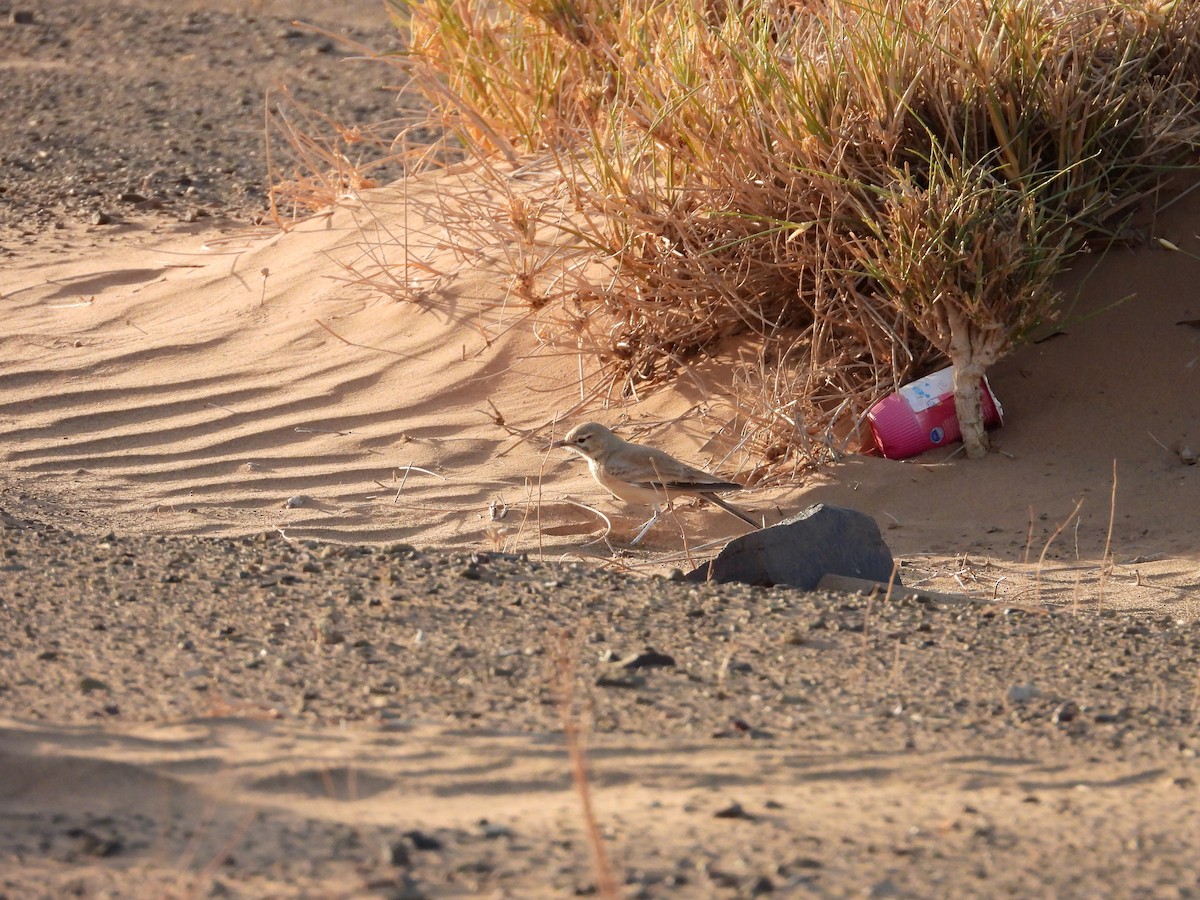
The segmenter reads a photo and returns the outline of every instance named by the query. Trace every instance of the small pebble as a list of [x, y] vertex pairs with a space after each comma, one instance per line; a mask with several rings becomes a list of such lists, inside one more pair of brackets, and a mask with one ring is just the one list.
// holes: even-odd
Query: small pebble
[[384, 841], [382, 849], [382, 857], [384, 864], [396, 867], [407, 867], [412, 863], [407, 842], [402, 839]]
[[1079, 707], [1075, 702], [1067, 700], [1058, 705], [1052, 714], [1052, 722], [1059, 724], [1068, 723], [1074, 720], [1079, 714]]
[[728, 806], [714, 813], [714, 818], [753, 820], [755, 817], [744, 809], [740, 803], [734, 802]]
[[443, 842], [438, 838], [418, 830], [410, 830], [403, 835], [412, 843], [413, 848], [419, 851], [435, 851], [443, 849]]
[[110, 689], [106, 683], [98, 679], [89, 676], [85, 676], [79, 679], [79, 688], [81, 692], [87, 694], [96, 691], [103, 691], [107, 692]]

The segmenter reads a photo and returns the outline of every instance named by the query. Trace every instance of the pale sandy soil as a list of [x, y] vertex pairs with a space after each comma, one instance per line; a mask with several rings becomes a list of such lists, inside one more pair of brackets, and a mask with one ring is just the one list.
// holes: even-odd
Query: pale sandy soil
[[[4, 26], [10, 89], [26, 103], [58, 84], [107, 85], [87, 104], [98, 162], [124, 152], [129, 173], [101, 177], [90, 201], [69, 193], [76, 157], [26, 116], [4, 126], [5, 219], [0, 346], [0, 544], [0, 892], [12, 896], [559, 896], [590, 890], [594, 877], [563, 742], [548, 635], [576, 635], [578, 715], [589, 724], [595, 814], [627, 896], [1195, 896], [1200, 890], [1196, 747], [1200, 745], [1200, 469], [1183, 458], [1200, 448], [1200, 201], [1184, 196], [1146, 224], [1146, 240], [1082, 260], [1061, 284], [1074, 301], [1060, 335], [1018, 350], [990, 375], [1007, 415], [990, 457], [974, 463], [946, 450], [904, 463], [854, 455], [807, 481], [748, 490], [741, 503], [772, 523], [819, 500], [857, 508], [877, 519], [908, 583], [973, 597], [976, 603], [891, 604], [786, 591], [684, 586], [656, 577], [700, 560], [741, 527], [718, 511], [685, 507], [632, 553], [625, 546], [643, 517], [601, 497], [580, 463], [547, 444], [585, 416], [734, 476], [751, 466], [725, 434], [737, 406], [716, 367], [637, 403], [582, 402], [594, 382], [576, 353], [543, 339], [511, 289], [525, 251], [485, 227], [510, 196], [553, 197], [553, 179], [533, 171], [490, 184], [469, 170], [365, 193], [286, 233], [248, 227], [263, 172], [249, 120], [260, 121], [263, 79], [289, 77], [343, 109], [353, 96], [330, 50], [312, 47], [293, 71], [287, 15], [336, 18], [322, 3], [179, 8], [105, 3], [85, 22], [52, 5], [37, 13], [46, 40]], [[196, 193], [164, 188], [158, 206], [122, 210], [123, 225], [88, 226], [88, 216], [123, 191], [180, 183], [163, 173], [227, 123], [233, 171], [195, 169]], [[214, 66], [162, 66], [150, 80], [210, 101], [230, 84], [230, 104], [157, 102], [153, 114], [112, 101], [146, 95], [114, 61], [148, 35]], [[613, 668], [649, 646], [674, 658], [666, 669]], [[353, 26], [386, 41], [381, 13], [371, 3], [353, 9]], [[402, 300], [358, 284], [384, 267], [404, 288]], [[155, 115], [178, 124], [177, 152], [155, 150]], [[581, 503], [613, 520], [606, 545], [598, 518]], [[214, 215], [183, 222], [201, 201]]]

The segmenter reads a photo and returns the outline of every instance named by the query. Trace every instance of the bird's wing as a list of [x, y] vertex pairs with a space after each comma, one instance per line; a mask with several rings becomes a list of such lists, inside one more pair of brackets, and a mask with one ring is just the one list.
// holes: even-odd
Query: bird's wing
[[640, 451], [649, 449], [627, 445], [618, 452], [613, 452], [604, 461], [603, 466], [608, 476], [631, 484], [652, 483], [660, 480], [656, 473], [661, 470], [662, 463], [653, 460], [648, 454]]
[[679, 491], [714, 490], [726, 490], [740, 487], [680, 461], [657, 449], [627, 444], [621, 452], [612, 454], [605, 462], [605, 468], [610, 476], [646, 489], [662, 489]]

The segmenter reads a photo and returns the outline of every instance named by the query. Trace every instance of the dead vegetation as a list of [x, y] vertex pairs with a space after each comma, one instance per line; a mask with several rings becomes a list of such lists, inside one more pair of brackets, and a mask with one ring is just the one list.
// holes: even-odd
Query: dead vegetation
[[[529, 246], [513, 270], [514, 294], [550, 338], [593, 357], [606, 387], [596, 398], [629, 398], [715, 360], [729, 363], [725, 385], [739, 412], [727, 426], [758, 468], [750, 478], [787, 474], [838, 454], [858, 438], [870, 403], [948, 359], [958, 367], [956, 398], [969, 454], [986, 450], [977, 385], [986, 368], [1057, 313], [1054, 276], [1072, 256], [1125, 238], [1131, 224], [1193, 160], [1200, 134], [1200, 3], [1001, 0], [952, 5], [890, 0], [811, 2], [687, 0], [662, 5], [641, 0], [417, 0], [392, 7], [407, 50], [386, 57], [432, 105], [443, 157], [473, 159], [481, 178], [499, 188], [490, 217], [497, 239]], [[555, 184], [530, 201], [519, 176], [530, 171], [554, 173]]]

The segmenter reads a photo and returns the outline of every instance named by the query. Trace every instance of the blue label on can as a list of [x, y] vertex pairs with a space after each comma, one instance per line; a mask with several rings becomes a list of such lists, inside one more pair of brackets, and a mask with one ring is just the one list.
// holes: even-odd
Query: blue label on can
[[940, 427], [935, 427], [930, 431], [929, 436], [930, 442], [934, 445], [938, 445], [944, 440], [945, 436], [944, 430]]

